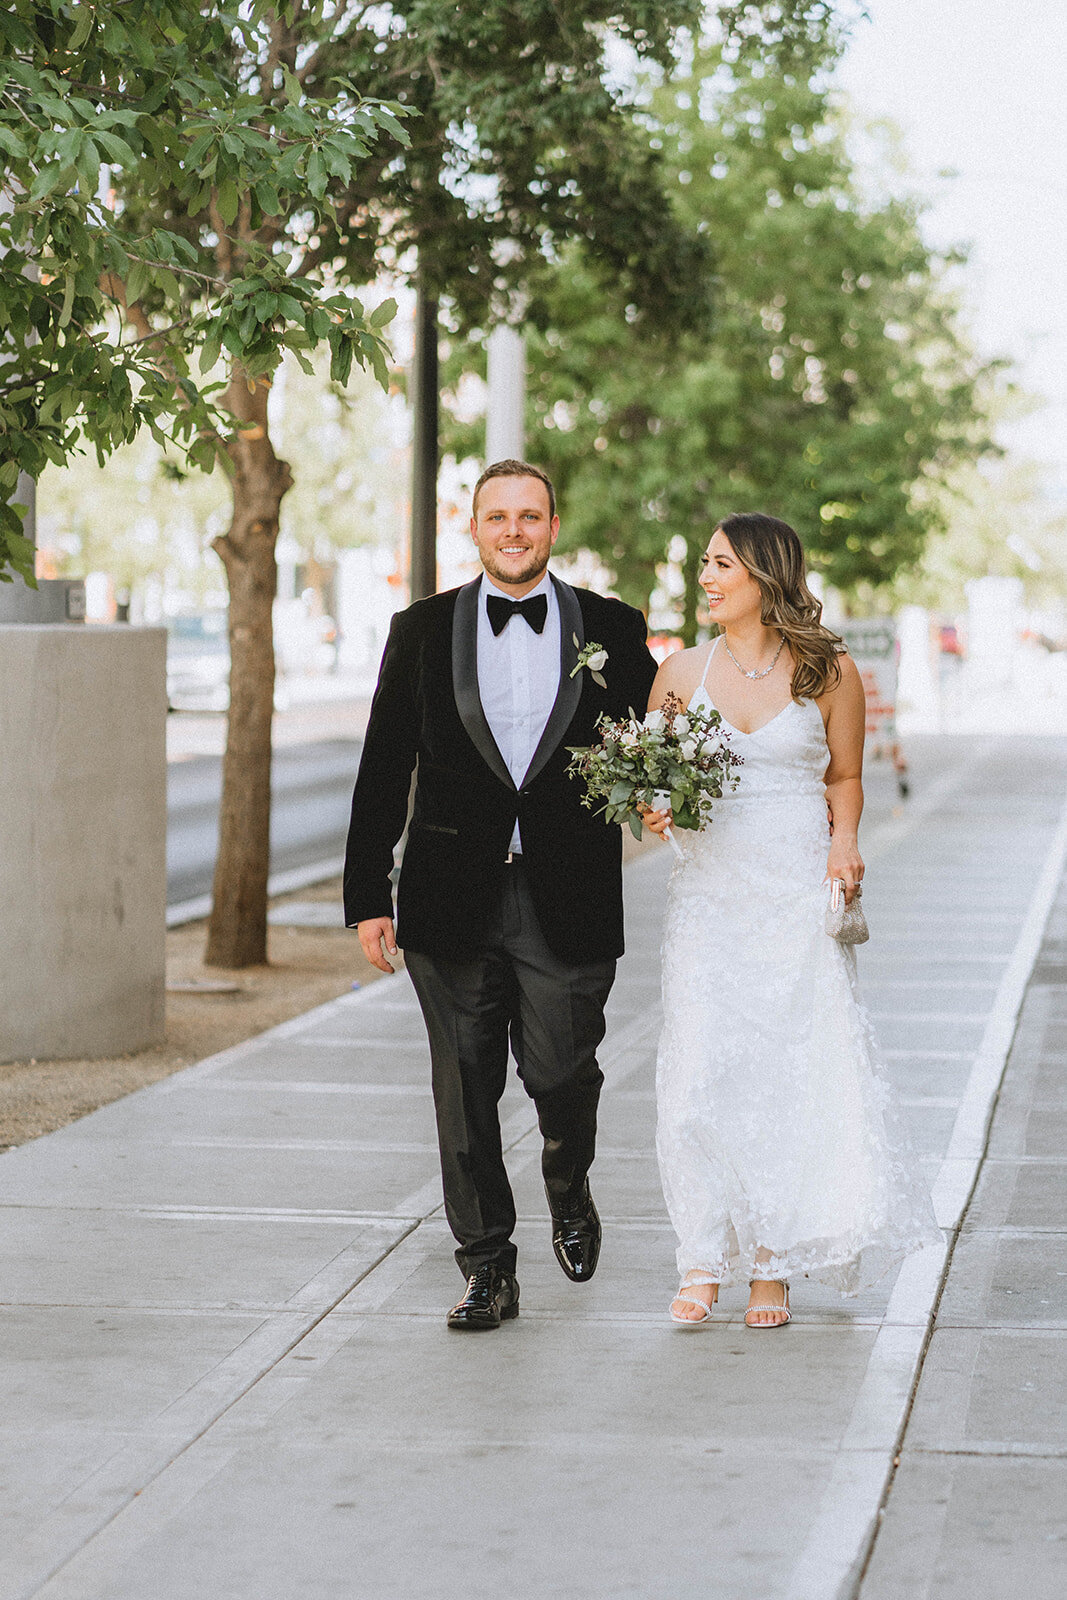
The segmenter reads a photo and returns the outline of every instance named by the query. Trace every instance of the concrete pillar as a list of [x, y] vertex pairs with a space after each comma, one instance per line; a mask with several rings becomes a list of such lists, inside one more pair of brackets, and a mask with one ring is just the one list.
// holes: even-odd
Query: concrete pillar
[[489, 335], [487, 350], [488, 400], [486, 426], [486, 465], [509, 458], [522, 460], [524, 456], [525, 348], [522, 333], [507, 324], [498, 324]]
[[23, 624], [0, 625], [0, 968], [0, 1061], [106, 1056], [144, 1048], [163, 1039], [166, 872], [166, 638], [164, 629]]

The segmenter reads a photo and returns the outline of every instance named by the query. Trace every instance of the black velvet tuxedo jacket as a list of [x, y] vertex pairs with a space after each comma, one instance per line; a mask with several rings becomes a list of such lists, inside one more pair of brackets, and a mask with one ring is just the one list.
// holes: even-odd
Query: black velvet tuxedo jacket
[[[582, 783], [566, 775], [571, 747], [595, 743], [598, 716], [643, 715], [655, 670], [642, 613], [622, 603], [553, 579], [561, 618], [561, 670], [557, 698], [528, 771], [517, 788], [489, 729], [479, 698], [477, 667], [479, 580], [420, 601], [394, 617], [374, 698], [353, 800], [344, 878], [346, 924], [392, 915], [392, 854], [407, 821], [412, 772], [418, 772], [398, 891], [397, 938], [400, 947], [442, 957], [467, 958], [483, 948], [487, 921], [499, 898], [513, 827], [518, 818], [528, 882], [546, 941], [561, 960], [581, 962], [615, 958], [623, 952], [620, 829], [581, 805]], [[578, 657], [574, 640], [601, 644], [608, 653], [601, 689], [586, 668], [570, 677]], [[516, 617], [508, 627], [528, 625]]]

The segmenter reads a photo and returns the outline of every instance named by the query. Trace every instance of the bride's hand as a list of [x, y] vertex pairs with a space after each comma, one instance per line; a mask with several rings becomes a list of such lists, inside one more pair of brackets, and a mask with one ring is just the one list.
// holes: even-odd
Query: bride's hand
[[662, 839], [667, 829], [672, 825], [672, 814], [671, 810], [656, 811], [639, 803], [637, 809], [645, 826]]
[[837, 879], [843, 880], [845, 887], [845, 902], [848, 906], [853, 900], [856, 888], [863, 879], [865, 868], [855, 840], [849, 842], [836, 836], [832, 841], [828, 859], [826, 878], [827, 882]]

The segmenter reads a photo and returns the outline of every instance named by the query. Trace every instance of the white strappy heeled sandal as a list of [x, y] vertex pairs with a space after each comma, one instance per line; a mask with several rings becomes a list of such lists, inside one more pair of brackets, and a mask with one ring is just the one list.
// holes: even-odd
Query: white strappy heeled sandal
[[[687, 1273], [670, 1304], [669, 1313], [672, 1322], [679, 1326], [690, 1328], [701, 1328], [711, 1323], [713, 1312], [717, 1303], [718, 1282], [699, 1270]], [[713, 1288], [715, 1293], [710, 1305], [706, 1302], [682, 1291], [699, 1286], [707, 1286]], [[672, 1307], [679, 1303], [699, 1307], [703, 1314], [696, 1318], [676, 1315]]]
[[[749, 1306], [744, 1315], [745, 1326], [753, 1330], [762, 1331], [783, 1327], [791, 1321], [791, 1315], [789, 1307], [789, 1283], [785, 1280], [750, 1280], [749, 1284], [750, 1290], [756, 1282], [781, 1282], [783, 1293], [783, 1301], [780, 1307], [769, 1302]], [[748, 1319], [753, 1313], [767, 1310], [782, 1314], [774, 1322], [752, 1322]]]

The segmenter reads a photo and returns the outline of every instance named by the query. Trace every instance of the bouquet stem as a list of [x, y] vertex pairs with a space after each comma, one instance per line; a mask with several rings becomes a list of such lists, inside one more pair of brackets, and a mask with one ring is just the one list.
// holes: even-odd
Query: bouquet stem
[[[659, 811], [670, 811], [671, 799], [669, 791], [656, 791], [653, 795], [654, 808]], [[676, 857], [680, 860], [684, 859], [682, 850], [674, 836], [672, 828], [668, 825], [664, 830], [662, 835], [670, 845]]]

